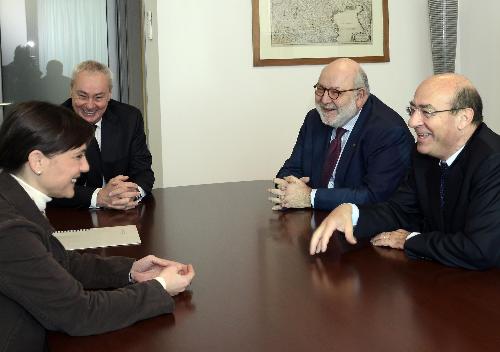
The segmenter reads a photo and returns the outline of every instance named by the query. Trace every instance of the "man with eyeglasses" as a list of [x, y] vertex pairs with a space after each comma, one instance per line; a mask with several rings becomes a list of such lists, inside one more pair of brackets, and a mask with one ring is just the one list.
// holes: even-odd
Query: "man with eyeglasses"
[[316, 109], [309, 111], [300, 130], [296, 143], [290, 157], [279, 171], [274, 181], [278, 187], [270, 190], [274, 210], [312, 207], [317, 209], [330, 210], [344, 202], [352, 202], [362, 204], [384, 200], [392, 194], [410, 166], [410, 154], [414, 140], [403, 119], [374, 95], [371, 94], [367, 77], [360, 65], [351, 59], [342, 58], [334, 61], [323, 69], [317, 82], [314, 86]]
[[96, 130], [95, 136], [88, 146], [86, 155], [90, 168], [89, 172], [80, 176], [76, 181], [75, 196], [71, 199], [55, 199], [51, 202], [51, 206], [64, 206], [92, 208], [108, 208], [124, 210], [136, 207], [141, 199], [151, 191], [154, 181], [154, 174], [151, 168], [152, 156], [147, 146], [142, 115], [137, 108], [111, 99], [112, 93], [112, 81], [111, 72], [107, 66], [92, 60], [88, 60], [77, 65], [73, 72], [71, 83], [71, 98], [65, 101], [62, 105], [74, 111], [83, 119], [94, 126]]
[[310, 245], [310, 254], [324, 252], [334, 231], [344, 232], [347, 241], [353, 244], [359, 239], [371, 238], [372, 245], [404, 250], [409, 257], [433, 260], [449, 266], [480, 270], [500, 266], [500, 137], [483, 122], [481, 97], [468, 79], [458, 74], [442, 74], [433, 76], [422, 82], [416, 91], [408, 109], [410, 127], [414, 129], [417, 136], [416, 150], [413, 156], [411, 171], [396, 193], [386, 202], [373, 205], [343, 204], [333, 210], [313, 234]]

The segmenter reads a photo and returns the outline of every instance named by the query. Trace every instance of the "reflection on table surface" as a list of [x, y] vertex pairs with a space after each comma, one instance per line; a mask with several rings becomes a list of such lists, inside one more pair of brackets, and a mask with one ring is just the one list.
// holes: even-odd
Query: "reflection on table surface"
[[308, 249], [311, 232], [328, 213], [308, 210], [270, 211], [266, 189], [273, 185], [268, 181], [253, 181], [221, 184], [158, 189], [136, 209], [130, 211], [50, 209], [48, 215], [57, 230], [103, 226], [137, 224], [142, 241], [141, 245], [92, 250], [103, 255], [124, 255], [138, 258], [150, 253], [193, 264], [197, 273], [189, 291], [176, 297], [176, 313], [140, 322], [128, 328], [102, 335], [86, 337], [71, 337], [58, 333], [48, 334], [51, 351], [306, 351], [388, 351], [477, 351], [498, 350], [500, 342], [496, 327], [500, 325], [500, 271], [475, 272], [445, 267], [437, 263], [407, 259], [401, 251], [372, 247], [366, 242], [351, 247], [341, 236], [334, 236], [327, 252], [316, 256], [309, 256]]

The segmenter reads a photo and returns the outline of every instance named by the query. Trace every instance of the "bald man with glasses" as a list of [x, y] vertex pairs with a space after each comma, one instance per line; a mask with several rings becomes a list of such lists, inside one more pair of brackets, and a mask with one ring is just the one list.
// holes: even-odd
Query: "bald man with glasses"
[[350, 59], [342, 58], [334, 61], [323, 69], [317, 82], [314, 86], [316, 109], [309, 111], [300, 130], [297, 140], [290, 157], [279, 171], [274, 181], [277, 187], [269, 190], [274, 210], [293, 208], [312, 208], [330, 210], [345, 202], [364, 204], [385, 200], [393, 193], [410, 166], [410, 155], [414, 140], [403, 118], [371, 93], [366, 74], [359, 64]]

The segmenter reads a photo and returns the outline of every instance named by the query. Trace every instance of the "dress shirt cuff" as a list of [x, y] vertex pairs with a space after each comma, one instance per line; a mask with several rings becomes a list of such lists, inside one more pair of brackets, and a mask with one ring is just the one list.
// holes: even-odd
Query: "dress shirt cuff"
[[316, 207], [314, 205], [315, 201], [315, 197], [317, 189], [312, 189], [310, 195], [311, 206], [312, 208]]
[[143, 187], [138, 186], [138, 190], [140, 193], [140, 195], [136, 197], [136, 201], [140, 201], [145, 197], [146, 193], [142, 188]]
[[99, 208], [101, 207], [97, 206], [97, 196], [98, 192], [103, 188], [95, 188], [97, 189], [93, 192], [90, 205], [89, 208]]
[[137, 282], [133, 279], [131, 271], [130, 271], [128, 275], [129, 284], [130, 283], [135, 283]]
[[410, 233], [406, 238], [405, 241], [409, 240], [411, 238], [416, 236], [420, 234], [419, 232], [414, 232]]
[[352, 222], [353, 226], [356, 226], [359, 219], [359, 209], [356, 205], [351, 203], [346, 203], [349, 204], [351, 206], [352, 212]]
[[158, 281], [162, 286], [164, 289], [165, 291], [166, 289], [166, 282], [164, 278], [159, 276], [154, 278], [154, 279]]

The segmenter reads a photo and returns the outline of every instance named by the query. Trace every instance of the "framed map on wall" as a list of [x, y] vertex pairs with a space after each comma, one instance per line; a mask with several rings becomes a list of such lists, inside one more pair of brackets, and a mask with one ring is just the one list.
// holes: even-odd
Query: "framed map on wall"
[[339, 57], [349, 57], [359, 62], [385, 62], [389, 61], [388, 7], [387, 0], [252, 0], [253, 54], [253, 66], [320, 64], [326, 64]]

